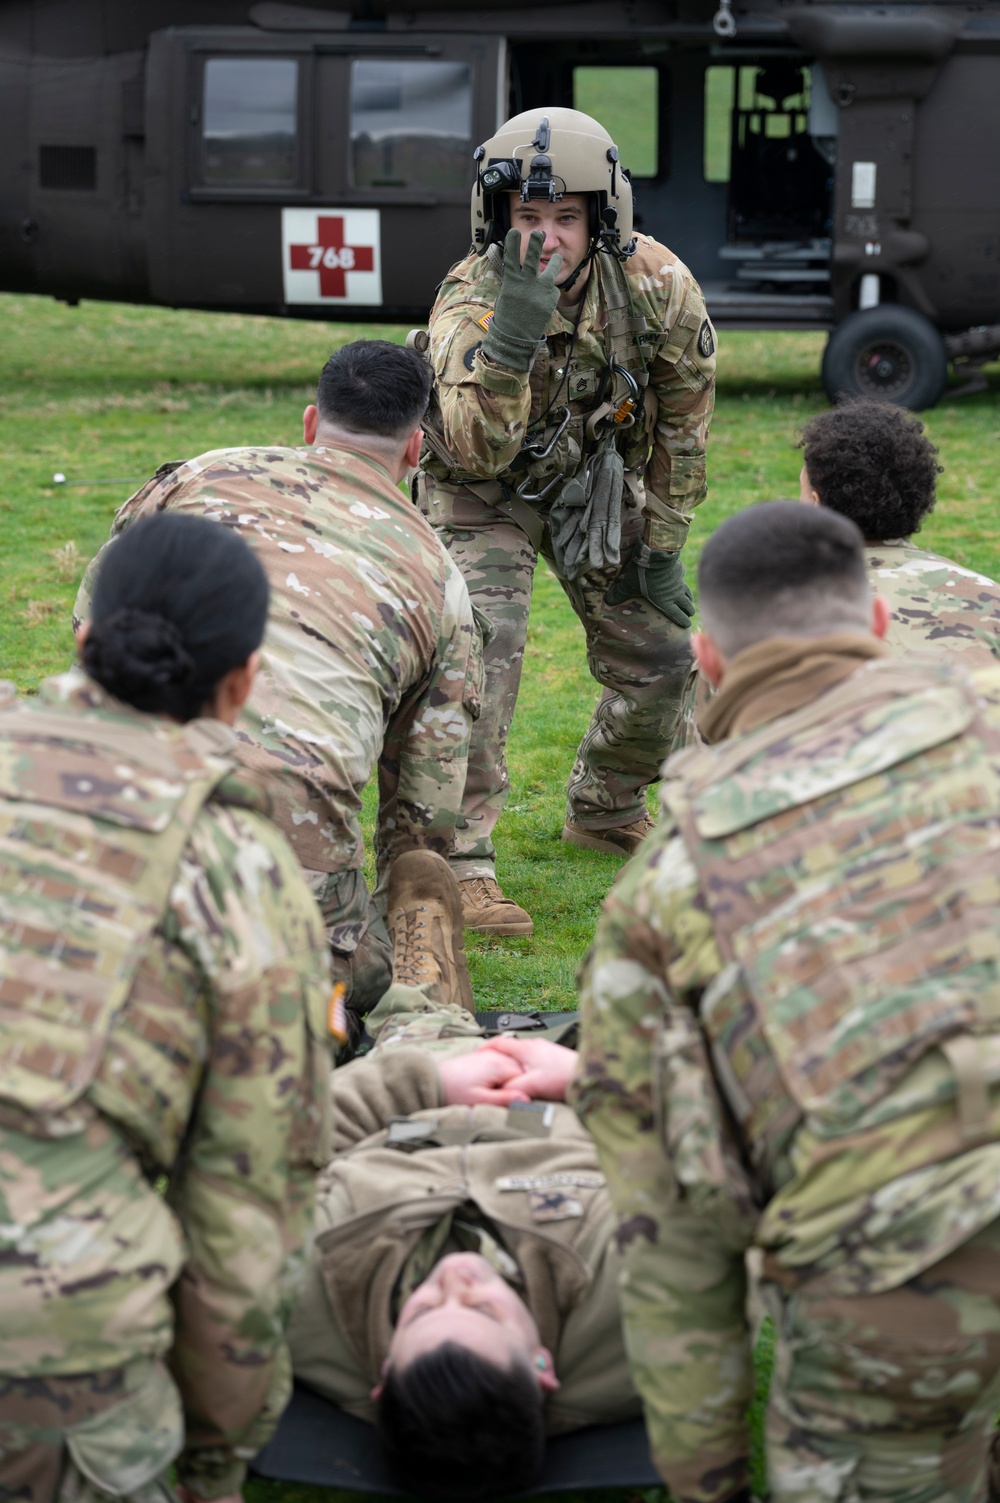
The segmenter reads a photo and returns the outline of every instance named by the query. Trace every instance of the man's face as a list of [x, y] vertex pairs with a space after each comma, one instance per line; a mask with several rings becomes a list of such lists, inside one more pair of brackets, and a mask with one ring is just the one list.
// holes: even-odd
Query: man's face
[[538, 1327], [523, 1301], [480, 1255], [472, 1253], [453, 1253], [442, 1259], [402, 1306], [389, 1349], [389, 1363], [400, 1369], [422, 1355], [450, 1341], [507, 1370], [516, 1362], [529, 1363], [545, 1388], [545, 1371], [537, 1363], [538, 1354], [544, 1354], [551, 1373], [551, 1360], [541, 1347]]
[[514, 193], [510, 197], [510, 212], [511, 226], [519, 231], [521, 236], [521, 256], [523, 260], [531, 232], [537, 230], [545, 232], [539, 269], [543, 272], [553, 254], [562, 255], [562, 268], [556, 284], [561, 285], [585, 257], [590, 243], [588, 206], [586, 195], [567, 195], [554, 203], [543, 201], [523, 201]]

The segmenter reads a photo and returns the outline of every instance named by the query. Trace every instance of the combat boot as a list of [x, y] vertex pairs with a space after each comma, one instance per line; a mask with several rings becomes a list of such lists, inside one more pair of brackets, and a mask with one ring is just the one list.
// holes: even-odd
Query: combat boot
[[475, 932], [498, 936], [530, 936], [533, 932], [533, 921], [528, 913], [511, 900], [505, 897], [494, 878], [473, 877], [459, 882], [465, 927]]
[[462, 930], [463, 914], [458, 885], [445, 859], [431, 851], [411, 850], [397, 857], [390, 868], [387, 896], [387, 926], [393, 945], [393, 982], [410, 986], [429, 986], [440, 1003], [461, 1006], [475, 1017], [472, 989], [465, 956]]
[[575, 823], [570, 817], [566, 820], [561, 839], [576, 846], [616, 855], [631, 856], [639, 847], [648, 834], [655, 828], [655, 821], [646, 813], [639, 819], [624, 826], [599, 830], [586, 830]]

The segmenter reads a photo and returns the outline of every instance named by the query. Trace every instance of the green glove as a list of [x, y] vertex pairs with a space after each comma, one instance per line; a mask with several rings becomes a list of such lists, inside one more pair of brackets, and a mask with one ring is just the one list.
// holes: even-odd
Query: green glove
[[634, 548], [621, 572], [604, 595], [605, 603], [614, 606], [633, 598], [644, 598], [684, 631], [689, 628], [694, 615], [693, 597], [685, 581], [684, 567], [679, 553], [652, 549], [641, 541]]
[[482, 344], [483, 352], [489, 359], [514, 371], [526, 372], [530, 369], [559, 297], [556, 279], [562, 264], [562, 257], [554, 254], [544, 272], [538, 270], [544, 235], [542, 231], [531, 231], [522, 265], [520, 257], [521, 236], [519, 231], [511, 228], [505, 239], [503, 272], [493, 317]]

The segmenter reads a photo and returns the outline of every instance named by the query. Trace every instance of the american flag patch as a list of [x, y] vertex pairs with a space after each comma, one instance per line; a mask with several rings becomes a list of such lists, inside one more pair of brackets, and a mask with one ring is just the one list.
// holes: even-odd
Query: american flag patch
[[491, 309], [481, 318], [477, 321], [479, 326], [484, 330], [488, 330], [493, 319], [495, 310]]

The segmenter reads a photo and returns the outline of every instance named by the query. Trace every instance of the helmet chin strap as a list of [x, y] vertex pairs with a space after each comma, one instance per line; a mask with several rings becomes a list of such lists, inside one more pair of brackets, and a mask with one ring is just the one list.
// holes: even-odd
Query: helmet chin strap
[[583, 271], [592, 261], [598, 248], [596, 240], [592, 240], [587, 254], [559, 287], [560, 293], [565, 293], [572, 289]]

